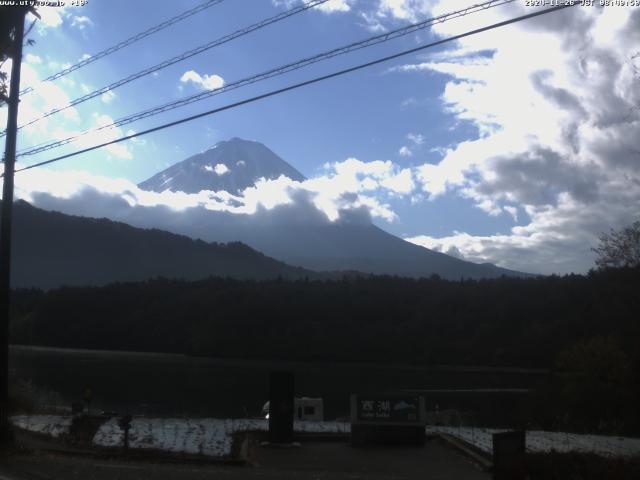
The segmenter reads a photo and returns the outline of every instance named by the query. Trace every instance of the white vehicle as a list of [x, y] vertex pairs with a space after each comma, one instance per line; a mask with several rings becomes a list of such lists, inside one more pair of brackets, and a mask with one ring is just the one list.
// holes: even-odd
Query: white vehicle
[[[303, 421], [324, 421], [323, 408], [323, 398], [297, 397], [294, 400], [294, 420]], [[267, 401], [262, 408], [262, 414], [267, 420], [269, 417], [270, 402]]]

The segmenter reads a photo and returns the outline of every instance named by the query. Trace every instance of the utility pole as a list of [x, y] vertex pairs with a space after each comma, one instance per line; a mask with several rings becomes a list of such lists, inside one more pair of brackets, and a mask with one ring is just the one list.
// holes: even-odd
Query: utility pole
[[24, 29], [24, 22], [27, 9], [18, 7], [17, 11], [12, 15], [14, 22], [14, 31], [13, 42], [11, 50], [12, 64], [8, 105], [8, 114], [5, 149], [2, 204], [0, 222], [0, 443], [6, 443], [11, 441], [11, 432], [8, 416], [8, 366], [10, 299], [12, 217], [13, 203], [18, 108], [19, 104], [20, 78]]

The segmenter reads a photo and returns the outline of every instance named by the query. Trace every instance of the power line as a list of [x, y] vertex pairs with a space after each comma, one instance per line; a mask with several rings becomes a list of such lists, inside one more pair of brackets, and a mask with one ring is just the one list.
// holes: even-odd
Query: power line
[[[20, 129], [38, 122], [43, 119], [101, 95], [143, 77], [163, 69], [184, 60], [248, 34], [272, 24], [327, 2], [328, 0], [311, 0], [306, 3], [300, 5], [279, 14], [238, 30], [232, 33], [190, 50], [143, 70], [98, 89], [73, 100], [68, 105], [53, 109], [39, 117], [23, 124], [19, 126]], [[0, 136], [4, 135], [3, 131]]]
[[449, 20], [513, 2], [517, 0], [491, 0], [409, 25], [386, 33], [381, 34], [309, 57], [227, 84], [219, 88], [206, 91], [124, 117], [104, 126], [82, 132], [74, 136], [52, 142], [34, 146], [19, 152], [18, 157], [39, 153], [68, 144], [85, 135], [109, 128], [113, 128], [121, 126], [193, 103], [219, 94], [291, 72], [331, 58], [395, 39], [423, 29], [430, 25], [445, 22]]
[[437, 41], [423, 45], [391, 55], [375, 60], [298, 83], [230, 104], [171, 122], [136, 133], [124, 136], [117, 139], [90, 147], [45, 161], [34, 164], [18, 169], [15, 173], [56, 162], [110, 145], [122, 142], [207, 116], [231, 109], [313, 84], [395, 59], [466, 37], [557, 11], [580, 4], [576, 2], [549, 8], [496, 23]]
[[455, 18], [516, 1], [517, 0], [491, 0], [480, 4], [473, 5], [463, 9], [448, 13], [403, 27], [392, 31], [325, 52], [236, 81], [219, 88], [199, 93], [194, 95], [121, 118], [110, 124], [82, 132], [79, 134], [56, 141], [37, 145], [19, 152], [18, 156], [32, 155], [68, 144], [82, 136], [109, 128], [114, 128], [124, 125], [168, 111], [232, 90], [293, 71], [321, 61], [384, 42], [413, 33], [428, 26]]
[[[137, 34], [87, 58], [52, 75], [43, 80], [43, 82], [55, 80], [98, 60], [106, 56], [130, 45], [170, 26], [224, 1], [225, 0], [208, 0], [203, 3], [144, 31]], [[34, 87], [28, 87], [19, 92], [23, 95], [33, 91]]]

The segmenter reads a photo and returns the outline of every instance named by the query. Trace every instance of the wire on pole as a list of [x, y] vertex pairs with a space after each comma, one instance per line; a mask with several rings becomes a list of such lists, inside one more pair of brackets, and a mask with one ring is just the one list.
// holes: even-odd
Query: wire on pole
[[227, 84], [219, 88], [202, 92], [121, 118], [109, 124], [82, 132], [76, 135], [56, 141], [30, 147], [18, 153], [18, 157], [36, 154], [68, 144], [85, 135], [112, 128], [118, 127], [184, 106], [233, 90], [294, 71], [328, 59], [372, 46], [414, 33], [436, 23], [441, 23], [449, 20], [513, 2], [518, 0], [493, 0], [424, 20], [386, 33], [373, 36], [366, 39], [327, 51], [238, 80]]
[[[246, 35], [309, 9], [327, 2], [328, 0], [311, 0], [306, 3], [300, 5], [276, 15], [238, 30], [228, 35], [219, 38], [200, 46], [182, 53], [169, 59], [100, 88], [75, 99], [63, 106], [55, 108], [32, 120], [20, 125], [19, 129], [36, 123], [45, 118], [68, 109], [141, 78], [216, 47], [229, 42], [235, 39]], [[0, 136], [5, 135], [3, 131]]]
[[[225, 0], [208, 0], [203, 3], [191, 9], [185, 11], [163, 22], [133, 36], [91, 56], [52, 75], [43, 80], [43, 82], [55, 80], [96, 61], [104, 57], [143, 39], [170, 26], [224, 1]], [[34, 87], [28, 87], [19, 92], [21, 96], [34, 91]]]
[[48, 160], [17, 169], [16, 173], [56, 162], [110, 145], [132, 139], [207, 116], [261, 100], [309, 85], [340, 76], [372, 66], [376, 65], [430, 48], [487, 31], [571, 7], [580, 3], [569, 3], [523, 15], [433, 42], [351, 67], [275, 90], [194, 115], [139, 132], [124, 136], [114, 140], [96, 145]]

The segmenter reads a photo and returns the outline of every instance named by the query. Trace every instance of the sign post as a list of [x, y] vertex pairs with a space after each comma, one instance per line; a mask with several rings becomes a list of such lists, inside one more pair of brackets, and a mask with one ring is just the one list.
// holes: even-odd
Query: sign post
[[526, 431], [509, 431], [511, 432], [494, 433], [492, 437], [493, 443], [493, 478], [497, 480], [505, 479], [514, 480], [526, 479], [525, 471], [526, 435]]
[[270, 377], [269, 410], [269, 442], [272, 444], [289, 444], [293, 443], [294, 392], [294, 376], [293, 372], [271, 372]]
[[90, 415], [90, 408], [91, 402], [93, 395], [93, 391], [91, 387], [89, 386], [84, 387], [83, 398], [86, 407], [86, 411], [87, 415]]
[[12, 217], [14, 186], [14, 177], [17, 131], [17, 121], [19, 101], [20, 79], [25, 16], [29, 8], [24, 7], [11, 7], [7, 6], [1, 14], [10, 16], [13, 23], [13, 39], [11, 47], [12, 68], [8, 104], [8, 115], [6, 133], [3, 179], [3, 191], [0, 224], [0, 443], [7, 443], [11, 441], [11, 432], [8, 417], [8, 351], [9, 337], [11, 257]]
[[361, 446], [373, 443], [424, 445], [426, 437], [425, 433], [426, 417], [424, 397], [420, 396], [387, 394], [375, 395], [364, 395], [352, 394], [351, 399], [351, 446]]

